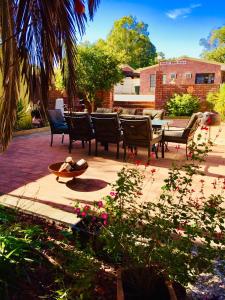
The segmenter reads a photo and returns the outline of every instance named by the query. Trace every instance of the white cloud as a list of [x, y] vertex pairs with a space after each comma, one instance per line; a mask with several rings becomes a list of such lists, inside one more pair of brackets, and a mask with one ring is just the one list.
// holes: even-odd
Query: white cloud
[[190, 15], [193, 9], [203, 6], [199, 3], [197, 4], [193, 4], [188, 7], [182, 8], [178, 8], [171, 10], [166, 13], [167, 17], [168, 17], [174, 20], [178, 18], [178, 17], [182, 17], [185, 18], [189, 16], [187, 15]]

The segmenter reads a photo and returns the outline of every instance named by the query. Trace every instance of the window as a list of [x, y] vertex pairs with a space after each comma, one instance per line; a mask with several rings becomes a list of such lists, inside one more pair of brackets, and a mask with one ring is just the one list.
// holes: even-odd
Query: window
[[167, 76], [166, 74], [163, 74], [163, 84], [166, 84], [166, 80]]
[[214, 82], [215, 77], [215, 73], [198, 73], [197, 75], [196, 73], [195, 82], [197, 84], [213, 84]]
[[188, 72], [186, 73], [185, 74], [185, 78], [187, 79], [191, 79], [192, 77], [192, 73]]
[[171, 73], [170, 75], [170, 79], [176, 79], [177, 78], [177, 74], [175, 73]]
[[154, 91], [154, 90], [156, 86], [156, 75], [155, 74], [151, 74], [150, 77], [150, 91]]
[[136, 96], [137, 95], [141, 94], [140, 93], [140, 86], [134, 86]]

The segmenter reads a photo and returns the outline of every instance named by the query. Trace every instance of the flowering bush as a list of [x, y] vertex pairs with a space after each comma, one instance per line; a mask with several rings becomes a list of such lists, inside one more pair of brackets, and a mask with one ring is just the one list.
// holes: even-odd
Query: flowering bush
[[204, 271], [212, 271], [212, 263], [215, 259], [224, 258], [225, 251], [224, 247], [225, 243], [225, 210], [223, 206], [225, 186], [225, 180], [221, 178], [216, 179], [212, 182], [213, 192], [210, 196], [205, 195], [205, 184], [201, 170], [200, 163], [205, 160], [213, 145], [199, 135], [196, 141], [189, 146], [189, 154], [191, 161], [181, 166], [175, 166], [171, 169], [162, 189], [162, 193], [157, 201], [151, 198], [143, 204], [140, 199], [144, 175], [142, 171], [136, 167], [132, 169], [124, 168], [119, 173], [117, 182], [112, 186], [116, 192], [116, 197], [106, 196], [106, 205], [108, 213], [114, 216], [114, 220], [102, 234], [105, 242], [107, 251], [124, 265], [131, 265], [156, 266], [170, 279], [186, 284], [195, 279], [198, 274]]
[[[205, 183], [200, 163], [205, 160], [211, 149], [212, 143], [200, 135], [189, 146], [189, 156], [191, 160], [182, 166], [174, 166], [169, 171], [168, 177], [165, 181], [159, 199], [152, 199], [150, 194], [147, 202], [141, 201], [142, 190], [144, 179], [154, 181], [154, 175], [157, 169], [140, 168], [138, 162], [135, 167], [123, 167], [118, 174], [118, 178], [112, 186], [112, 192], [104, 198], [104, 202], [96, 202], [94, 208], [103, 220], [107, 220], [107, 226], [103, 223], [103, 229], [101, 233], [104, 249], [115, 263], [119, 263], [126, 267], [133, 266], [156, 266], [168, 279], [175, 280], [185, 285], [195, 279], [198, 274], [204, 271], [213, 271], [212, 264], [215, 259], [224, 259], [225, 249], [225, 210], [223, 206], [225, 186], [225, 180], [221, 177], [212, 181], [212, 193], [208, 196], [205, 191]], [[84, 207], [82, 210], [77, 211], [80, 216], [86, 216], [91, 210]], [[108, 215], [105, 219], [102, 214]]]
[[79, 218], [85, 218], [93, 222], [100, 222], [104, 225], [107, 225], [108, 221], [108, 214], [105, 210], [104, 212], [104, 205], [102, 201], [96, 201], [98, 202], [94, 202], [92, 206], [88, 205], [83, 205], [85, 206], [80, 207], [80, 203], [79, 205], [78, 201], [75, 207], [75, 212]]

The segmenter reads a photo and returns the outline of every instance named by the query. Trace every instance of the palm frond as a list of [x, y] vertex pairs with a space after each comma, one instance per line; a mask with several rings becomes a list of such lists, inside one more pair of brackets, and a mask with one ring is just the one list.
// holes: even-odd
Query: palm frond
[[66, 86], [69, 100], [69, 104], [71, 107], [72, 99], [76, 94], [76, 50], [77, 34], [83, 35], [87, 18], [85, 11], [85, 5], [87, 4], [90, 18], [93, 18], [94, 12], [99, 4], [99, 0], [87, 0], [86, 2], [82, 0], [56, 0], [52, 1], [46, 0], [0, 0], [0, 35], [2, 39], [2, 48], [1, 46], [2, 58], [3, 86], [4, 92], [1, 102], [0, 113], [0, 138], [3, 150], [5, 150], [11, 138], [15, 121], [16, 109], [16, 105], [18, 100], [19, 80], [20, 76], [27, 82], [28, 90], [31, 99], [40, 99], [44, 111], [47, 107], [49, 87], [54, 73], [54, 66], [57, 64], [64, 65], [64, 57], [66, 56], [68, 67], [68, 74]]

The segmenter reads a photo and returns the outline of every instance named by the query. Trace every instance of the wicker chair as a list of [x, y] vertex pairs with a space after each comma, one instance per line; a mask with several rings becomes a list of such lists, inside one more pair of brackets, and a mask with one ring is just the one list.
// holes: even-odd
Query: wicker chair
[[106, 115], [111, 115], [111, 117], [107, 116], [107, 117], [101, 115], [91, 114], [91, 119], [92, 121], [95, 134], [96, 145], [95, 150], [95, 154], [97, 157], [98, 153], [98, 145], [99, 141], [102, 145], [105, 145], [105, 150], [108, 150], [108, 144], [110, 143], [117, 144], [117, 149], [116, 158], [119, 158], [119, 144], [122, 140], [122, 136], [119, 124], [118, 116], [115, 112], [115, 114], [108, 114]]
[[50, 144], [52, 147], [53, 141], [53, 135], [56, 134], [61, 134], [62, 136], [62, 144], [64, 140], [64, 134], [68, 134], [68, 127], [67, 125], [60, 109], [55, 109], [53, 110], [48, 110], [47, 115], [51, 130], [51, 140]]
[[84, 146], [84, 141], [89, 142], [89, 149], [88, 154], [91, 155], [91, 140], [94, 139], [94, 134], [91, 122], [90, 117], [87, 113], [82, 115], [75, 115], [71, 117], [67, 115], [66, 120], [68, 125], [69, 131], [69, 140], [70, 138], [69, 145], [69, 153], [71, 153], [72, 145], [73, 141], [82, 141], [83, 148]]
[[194, 113], [191, 117], [186, 127], [182, 129], [173, 129], [165, 130], [163, 131], [162, 146], [162, 153], [164, 158], [164, 149], [165, 143], [169, 143], [169, 142], [181, 144], [185, 144], [186, 146], [186, 156], [188, 160], [188, 143], [192, 141], [194, 137], [196, 131], [201, 121], [200, 116], [199, 118], [199, 113]]
[[122, 118], [120, 119], [123, 132], [124, 154], [124, 160], [126, 160], [126, 150], [127, 146], [133, 149], [133, 148], [137, 149], [137, 146], [143, 147], [147, 147], [148, 149], [148, 163], [150, 160], [150, 155], [153, 148], [157, 158], [158, 158], [158, 146], [156, 146], [161, 140], [162, 137], [161, 134], [154, 134], [152, 128], [151, 124], [151, 120], [147, 115], [146, 117], [140, 116], [142, 117], [126, 118]]

